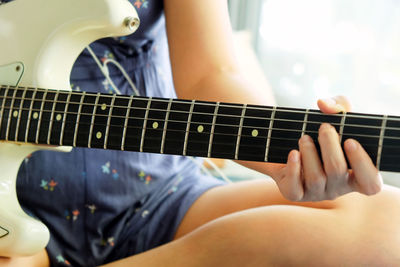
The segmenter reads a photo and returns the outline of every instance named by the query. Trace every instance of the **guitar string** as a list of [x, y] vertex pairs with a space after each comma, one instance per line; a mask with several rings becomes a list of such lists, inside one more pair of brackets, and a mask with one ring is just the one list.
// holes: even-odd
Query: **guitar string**
[[[374, 117], [375, 115], [368, 117], [357, 116], [357, 118], [351, 115], [355, 113], [335, 114], [324, 114], [317, 111], [313, 112], [311, 110], [301, 113], [292, 110], [288, 112], [293, 112], [299, 114], [307, 114], [311, 115], [314, 114], [323, 117], [332, 119], [332, 118], [336, 117], [340, 119], [345, 115], [347, 119], [350, 118], [354, 118], [361, 119], [365, 118], [371, 120], [382, 120], [383, 118]], [[54, 105], [55, 102], [56, 106], [58, 104], [80, 105], [80, 102], [54, 101], [55, 100], [38, 99], [29, 99], [29, 101], [37, 102], [42, 101]], [[141, 107], [130, 107], [114, 105], [113, 108], [135, 109], [140, 110], [144, 110], [147, 108]], [[380, 129], [380, 127], [376, 125], [361, 125], [353, 124], [349, 126], [355, 126], [371, 128], [371, 127], [375, 128]], [[231, 114], [218, 114], [218, 116], [221, 116], [235, 118], [241, 118], [242, 116], [235, 115]], [[263, 117], [258, 117], [245, 115], [246, 118], [259, 119], [265, 120], [269, 118]], [[83, 102], [85, 106], [95, 106], [97, 104]], [[173, 112], [189, 113], [189, 111], [181, 110], [173, 110]], [[153, 111], [158, 111], [165, 112], [164, 109], [149, 108]], [[195, 112], [196, 114], [205, 115], [213, 115], [205, 112]], [[304, 123], [303, 118], [301, 121], [291, 120], [287, 120], [285, 121], [299, 122]], [[390, 122], [396, 121], [396, 120], [388, 118], [387, 121]], [[235, 107], [239, 112], [243, 109], [236, 106]], [[285, 110], [277, 108], [279, 112], [285, 112]], [[320, 122], [314, 122], [310, 119], [309, 123], [322, 123]], [[340, 124], [333, 122], [330, 124], [336, 125], [340, 125]], [[12, 100], [12, 98], [7, 97], [6, 100]], [[105, 104], [100, 104], [96, 106], [103, 106]], [[110, 106], [106, 104], [105, 107], [109, 108]], [[222, 104], [220, 105], [224, 107], [228, 107]], [[394, 131], [399, 129], [393, 128]], [[0, 99], [4, 99], [1, 95]], [[22, 98], [18, 98], [16, 99], [22, 100]], [[156, 98], [153, 102], [157, 102]], [[177, 103], [174, 99], [173, 103]], [[149, 100], [143, 100], [147, 102]], [[138, 99], [140, 101], [143, 99]], [[26, 101], [26, 99], [23, 100]]]
[[[82, 92], [72, 91], [59, 90], [24, 87], [19, 87], [9, 86], [9, 88], [19, 90], [37, 91], [43, 93], [47, 91], [53, 92], [55, 94], [58, 90], [66, 94], [66, 95], [70, 94], [82, 97]], [[346, 117], [351, 118], [380, 119], [385, 115], [373, 114], [366, 114], [351, 112], [346, 113]], [[282, 107], [276, 107], [277, 111], [293, 113], [306, 113], [303, 109], [298, 108]], [[247, 110], [267, 111], [271, 111], [275, 108], [269, 106], [255, 105], [248, 105]], [[102, 93], [100, 97], [109, 98], [118, 97], [116, 98], [129, 100], [133, 96], [123, 95], [119, 95]], [[231, 108], [241, 109], [244, 104], [232, 103], [221, 103], [221, 106]], [[206, 106], [215, 107], [216, 102], [206, 101], [196, 101], [196, 106]], [[165, 103], [169, 103], [169, 98], [153, 98], [152, 102]], [[174, 103], [191, 105], [191, 100], [174, 99]], [[317, 110], [310, 109], [307, 113], [313, 115], [325, 115]], [[149, 97], [135, 96], [132, 98], [139, 100], [147, 101]], [[95, 97], [97, 96], [97, 93], [91, 92], [86, 92], [86, 96]], [[400, 116], [390, 116], [395, 121], [400, 121]], [[328, 115], [333, 116], [341, 117], [342, 113]], [[3, 85], [0, 90], [7, 89]], [[44, 99], [36, 99], [35, 100], [41, 101]], [[3, 94], [0, 98], [4, 98]], [[10, 96], [7, 95], [6, 98]]]
[[[240, 137], [248, 138], [253, 139], [263, 140], [267, 141], [268, 137], [263, 135], [257, 136], [250, 135], [246, 135], [241, 134]], [[288, 138], [272, 137], [268, 139], [272, 140], [291, 141], [297, 142], [301, 135], [297, 138]], [[372, 142], [361, 142], [364, 148], [372, 147], [373, 148], [378, 148], [382, 145], [377, 145]], [[239, 135], [234, 134], [215, 132], [215, 135], [219, 137], [223, 136], [227, 136], [236, 138]], [[167, 132], [173, 132], [186, 133], [186, 130], [167, 129]], [[147, 127], [149, 132], [149, 130], [153, 131], [157, 131], [161, 133], [165, 131], [160, 128], [154, 129]], [[144, 127], [134, 126], [130, 126], [129, 129], [137, 129], [141, 132]], [[385, 148], [397, 148], [400, 146], [395, 145], [391, 145], [385, 144]], [[122, 138], [122, 135], [114, 134], [114, 132], [110, 132], [110, 136], [118, 137], [119, 139]], [[89, 127], [93, 125], [90, 123], [80, 123], [80, 127], [85, 126]], [[126, 127], [119, 125], [111, 125], [108, 127], [114, 127], [114, 128], [118, 127], [119, 129], [123, 129]], [[351, 134], [344, 134], [342, 135], [350, 138], [354, 138], [358, 136]], [[77, 131], [84, 134], [89, 134], [91, 131]], [[96, 124], [96, 123], [92, 126], [108, 126], [105, 124]], [[64, 133], [68, 133], [69, 132], [73, 134], [75, 133], [75, 131], [65, 130]], [[190, 134], [199, 134], [199, 132], [195, 131], [189, 131]], [[202, 134], [210, 135], [210, 132], [202, 132]], [[19, 135], [19, 133], [15, 133], [14, 136], [16, 139]], [[61, 131], [54, 130], [53, 133], [61, 133]], [[313, 138], [314, 142], [317, 143], [317, 139]], [[47, 120], [44, 122], [49, 122], [50, 126], [51, 121]], [[281, 129], [285, 131], [288, 129]], [[145, 139], [149, 138], [147, 135]], [[78, 125], [75, 122], [74, 125]], [[229, 145], [232, 142], [228, 142]], [[92, 136], [95, 134], [93, 132]]]
[[[257, 134], [260, 131], [268, 131], [272, 130], [290, 132], [302, 134], [302, 133], [309, 134], [318, 134], [318, 130], [304, 130], [306, 131], [296, 129], [272, 127], [255, 126], [243, 125], [242, 128], [247, 129], [257, 130]], [[71, 115], [76, 116], [79, 114], [84, 116], [109, 118], [109, 116], [104, 114], [100, 114], [94, 115], [90, 113], [69, 112], [65, 113], [61, 113], [65, 116]], [[366, 134], [346, 133], [341, 136], [349, 136], [371, 138], [380, 138], [380, 135]], [[240, 126], [238, 125], [216, 123], [213, 125], [220, 127], [228, 127], [232, 129], [236, 132], [239, 130]], [[107, 127], [108, 124], [100, 123], [88, 123], [79, 121], [74, 123], [79, 125], [102, 126]], [[189, 124], [195, 124], [199, 126], [212, 126], [213, 123], [204, 122], [193, 120]], [[189, 123], [185, 120], [179, 120], [169, 119], [168, 122], [172, 122], [186, 125]], [[164, 123], [165, 121], [164, 119], [154, 118], [148, 118], [147, 121]], [[8, 108], [5, 113], [7, 113], [7, 116], [3, 116], [5, 120], [13, 119], [17, 120], [17, 117], [10, 116]], [[144, 121], [145, 120], [141, 117], [130, 116], [132, 117], [128, 117], [128, 121], [133, 119], [134, 120]], [[390, 136], [384, 135], [385, 139], [400, 140], [400, 137], [396, 136]], [[58, 120], [41, 119], [42, 122], [46, 122], [53, 123]], [[124, 116], [111, 116], [111, 118], [117, 118], [125, 120], [127, 118]], [[125, 127], [118, 124], [110, 124], [109, 123], [109, 127]], [[25, 111], [31, 110], [40, 112], [40, 109], [22, 109]], [[43, 112], [50, 113], [53, 111], [51, 110], [43, 110]], [[286, 120], [276, 119], [276, 121], [282, 121], [286, 122], [291, 120]], [[36, 119], [28, 118], [23, 121], [34, 120]], [[293, 121], [299, 123], [304, 123], [301, 121]], [[315, 124], [320, 124], [320, 122], [312, 122]], [[359, 127], [356, 125], [350, 125], [354, 127]], [[127, 126], [127, 129], [132, 127], [134, 126]], [[238, 135], [232, 134], [233, 137]], [[22, 111], [19, 108], [18, 111]], [[135, 127], [141, 129], [141, 127]], [[33, 113], [31, 117], [34, 115]]]
[[[289, 151], [289, 150], [293, 149], [293, 146], [287, 145], [289, 146], [273, 146], [274, 150], [275, 148], [275, 153], [277, 153], [277, 149], [279, 151], [285, 152], [286, 155]], [[398, 159], [400, 156], [397, 152], [392, 154], [387, 152], [386, 154], [385, 152], [385, 159]], [[202, 141], [194, 140], [196, 141], [191, 141], [190, 144], [197, 144], [206, 145], [208, 149], [208, 146], [209, 142], [207, 141]], [[254, 145], [251, 144], [247, 145], [240, 145], [240, 149], [247, 148], [257, 148], [261, 147], [258, 145]], [[155, 152], [149, 149], [153, 147], [151, 147], [146, 143], [144, 147], [144, 152]], [[285, 141], [290, 140], [297, 141], [297, 139], [281, 138], [272, 138], [270, 139], [277, 140], [281, 140]], [[159, 141], [160, 139], [153, 137], [150, 136], [145, 138], [146, 141], [152, 140], [156, 140]], [[370, 157], [374, 158], [377, 154], [378, 153], [366, 152], [368, 153]], [[226, 143], [217, 142], [213, 142], [213, 145], [226, 145]], [[182, 141], [182, 139], [180, 139], [168, 138], [168, 141]], [[101, 146], [98, 148], [103, 148], [104, 143], [100, 141]], [[233, 156], [233, 153], [230, 153], [226, 152], [222, 154], [228, 154]], [[158, 152], [160, 148], [159, 146], [153, 148], [157, 148], [156, 152]], [[216, 151], [212, 151], [212, 153], [222, 153], [217, 151]], [[45, 142], [40, 142], [36, 144], [45, 144]], [[205, 147], [202, 151], [205, 153], [206, 149]], [[118, 140], [120, 140], [120, 136], [118, 134]], [[196, 150], [195, 152], [201, 152], [200, 150]], [[88, 131], [84, 131], [84, 134], [89, 132]], [[74, 131], [66, 131], [69, 132], [74, 133]], [[116, 147], [121, 147], [122, 144], [121, 144]], [[133, 138], [138, 140], [141, 138]], [[57, 145], [58, 143], [58, 138], [56, 138], [57, 140]], [[232, 142], [228, 144], [232, 144], [235, 142]], [[130, 147], [126, 145], [125, 143], [125, 147]], [[251, 154], [254, 152], [247, 152]], [[136, 149], [140, 148], [139, 147], [138, 145]], [[55, 131], [55, 133], [56, 133], [60, 131]], [[83, 138], [86, 140], [87, 142], [87, 138]], [[91, 145], [93, 146], [93, 142]], [[206, 155], [203, 156], [206, 157]], [[374, 148], [376, 147], [375, 145]]]
[[[269, 122], [270, 118], [250, 116], [246, 115], [245, 116], [241, 115], [240, 116], [229, 114], [217, 114], [218, 118], [230, 118], [239, 119], [243, 118], [248, 119], [253, 119], [265, 121]], [[128, 109], [135, 111], [136, 110], [141, 110], [155, 112], [167, 112], [167, 110], [163, 109], [154, 108], [136, 107], [117, 106], [113, 105], [113, 108], [119, 108], [127, 110]], [[29, 110], [40, 112], [52, 112], [52, 110], [44, 109], [24, 108], [20, 108], [20, 103], [14, 102], [14, 107], [8, 106], [3, 107], [6, 110], [16, 110], [20, 111]], [[291, 122], [303, 124], [319, 124], [324, 123], [324, 121], [319, 121], [307, 120], [305, 123], [304, 119], [300, 120], [287, 119], [281, 118], [274, 118], [273, 121]], [[354, 127], [372, 129], [381, 129], [381, 127], [373, 125], [366, 125], [350, 123], [346, 123], [345, 127]], [[197, 115], [213, 116], [213, 114], [202, 112], [193, 112], [178, 110], [172, 110], [171, 108], [170, 112], [178, 112], [182, 114], [187, 114], [191, 113]], [[54, 103], [59, 104], [78, 105], [82, 104], [79, 102], [64, 102], [62, 101], [50, 102], [44, 101], [54, 106]], [[105, 108], [106, 109], [111, 107], [110, 105], [90, 104], [84, 103], [84, 106], [97, 107]], [[81, 113], [81, 111], [80, 115], [103, 117], [108, 117], [108, 114]], [[400, 131], [400, 129], [395, 127], [386, 126], [384, 130]], [[75, 114], [74, 112], [70, 112], [58, 111], [55, 110], [56, 113], [63, 114]], [[341, 126], [341, 123], [331, 122], [327, 122], [334, 126]], [[117, 118], [121, 118], [125, 119], [127, 116], [112, 115], [112, 117]], [[323, 114], [319, 113], [319, 115], [325, 116], [325, 118], [330, 118], [331, 114]], [[222, 124], [228, 126], [235, 126], [228, 124]], [[386, 121], [390, 122], [390, 118]], [[37, 102], [35, 99], [33, 102]], [[347, 114], [345, 118], [348, 118]]]
[[[291, 132], [297, 133], [316, 134], [318, 133], [318, 131], [312, 130], [304, 130], [292, 129], [273, 127], [272, 128], [266, 127], [244, 125], [242, 128], [246, 129], [250, 129], [257, 130], [258, 135], [258, 131], [268, 131], [273, 130]], [[349, 136], [371, 138], [380, 138], [380, 135], [372, 135], [352, 133], [346, 133], [342, 136]], [[215, 126], [222, 127], [228, 127], [236, 131], [241, 127], [237, 125], [232, 125], [216, 123]], [[192, 124], [200, 125], [205, 126], [209, 126], [213, 124], [211, 123], [197, 121], [191, 121]], [[147, 121], [155, 122], [160, 123], [158, 122], [164, 123], [164, 119], [150, 118]], [[182, 121], [178, 120], [169, 119], [168, 122], [172, 122], [184, 124], [188, 124], [186, 120]], [[6, 120], [13, 119], [17, 120], [17, 117], [8, 116], [10, 112], [6, 112], [7, 116], [2, 115]], [[135, 120], [144, 121], [143, 117], [136, 117], [128, 117], [128, 120]], [[385, 139], [398, 140], [400, 139], [400, 137], [394, 136], [386, 136], [385, 134]], [[70, 115], [77, 116], [79, 112], [69, 112], [61, 114]], [[98, 126], [102, 126], [107, 127], [108, 124], [94, 123], [93, 125]], [[54, 120], [42, 119], [42, 121], [52, 123], [58, 120]], [[116, 127], [123, 127], [118, 124], [109, 124], [109, 126]], [[79, 125], [92, 125], [84, 122], [79, 122]], [[81, 116], [84, 115], [93, 117], [93, 114], [87, 114], [81, 113]], [[108, 118], [108, 115], [100, 116], [95, 114], [95, 117], [101, 117]], [[23, 120], [25, 121], [32, 120], [32, 118], [28, 118]], [[50, 109], [43, 112], [51, 113]], [[124, 119], [126, 118], [121, 116], [120, 119]], [[131, 125], [127, 128], [132, 127]], [[24, 109], [27, 111], [28, 109]]]

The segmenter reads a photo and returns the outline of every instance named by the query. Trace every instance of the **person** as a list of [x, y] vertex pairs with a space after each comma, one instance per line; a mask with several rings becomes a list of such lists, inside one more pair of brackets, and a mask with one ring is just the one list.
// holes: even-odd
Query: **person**
[[[343, 152], [338, 141], [338, 135], [332, 126], [323, 123], [319, 131], [319, 141], [322, 152], [322, 162], [311, 139], [306, 135], [299, 140], [299, 150], [290, 151], [287, 164], [240, 162], [244, 165], [270, 175], [274, 181], [263, 180], [249, 181], [227, 185], [218, 180], [201, 173], [197, 164], [186, 157], [77, 148], [68, 153], [42, 151], [34, 153], [23, 162], [17, 180], [18, 197], [25, 210], [45, 223], [50, 228], [51, 238], [45, 251], [30, 257], [0, 259], [3, 266], [95, 266], [104, 264], [110, 266], [316, 266], [348, 265], [395, 266], [400, 260], [398, 255], [400, 214], [396, 207], [400, 200], [399, 190], [388, 186], [383, 187], [379, 173], [359, 143], [354, 140], [346, 140]], [[141, 18], [141, 27], [132, 36], [99, 40], [90, 46], [98, 58], [115, 58], [130, 75], [141, 95], [258, 104], [269, 104], [264, 92], [245, 79], [235, 58], [226, 1], [132, 0]], [[72, 90], [113, 92], [88, 51], [84, 51], [75, 64], [71, 77]], [[318, 103], [322, 112], [333, 113], [349, 109], [349, 102], [341, 96], [329, 101], [323, 100]], [[117, 69], [110, 68], [110, 76], [123, 94], [132, 94], [130, 86]], [[344, 154], [348, 157], [352, 170], [348, 170]]]

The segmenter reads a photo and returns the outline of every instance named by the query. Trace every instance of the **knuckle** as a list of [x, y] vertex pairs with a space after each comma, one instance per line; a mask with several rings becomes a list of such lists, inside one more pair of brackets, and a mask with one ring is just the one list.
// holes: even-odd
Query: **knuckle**
[[313, 175], [306, 179], [306, 185], [308, 190], [312, 192], [319, 192], [324, 190], [325, 186], [325, 179], [320, 175]]
[[366, 187], [365, 194], [371, 196], [369, 195], [374, 195], [380, 192], [382, 187], [381, 183], [371, 183]]

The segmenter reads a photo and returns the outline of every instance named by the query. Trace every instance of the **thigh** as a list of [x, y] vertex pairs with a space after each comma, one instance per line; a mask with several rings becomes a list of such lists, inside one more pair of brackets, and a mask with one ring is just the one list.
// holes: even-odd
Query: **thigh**
[[192, 231], [198, 227], [206, 223], [222, 216], [252, 208], [268, 206], [283, 205], [298, 206], [326, 210], [333, 210], [337, 211], [344, 216], [364, 212], [371, 216], [376, 218], [374, 222], [387, 220], [389, 213], [396, 218], [400, 216], [400, 212], [397, 212], [400, 202], [400, 190], [394, 187], [386, 186], [383, 188], [382, 192], [374, 196], [365, 196], [358, 193], [350, 193], [335, 200], [316, 202], [292, 202], [284, 198], [280, 193], [274, 181], [272, 180], [255, 180], [231, 184], [214, 188], [205, 193], [193, 204], [184, 217], [177, 230], [175, 236], [176, 239]]
[[157, 248], [121, 261], [121, 265], [128, 263], [139, 266], [206, 266], [359, 266], [396, 266], [400, 259], [397, 253], [400, 247], [400, 216], [397, 207], [400, 199], [398, 189], [385, 188], [383, 193], [373, 197], [366, 197], [354, 194], [338, 200], [335, 207], [317, 208], [309, 206], [275, 205], [247, 209], [231, 213], [210, 221], [174, 241]]
[[326, 209], [335, 208], [340, 202], [331, 201], [315, 202], [316, 203], [305, 202], [301, 203], [297, 202], [292, 202], [284, 198], [279, 191], [275, 183], [272, 179], [261, 179], [257, 180], [253, 180], [240, 182], [214, 188], [206, 192], [200, 197], [196, 201], [187, 212], [175, 234], [175, 238], [178, 238], [200, 226], [214, 219], [231, 213], [257, 207], [276, 205], [293, 205], [308, 206]]

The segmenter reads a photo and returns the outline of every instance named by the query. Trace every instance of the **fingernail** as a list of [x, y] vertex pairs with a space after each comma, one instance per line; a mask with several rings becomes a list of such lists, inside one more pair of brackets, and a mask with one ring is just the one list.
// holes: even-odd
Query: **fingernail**
[[356, 150], [357, 148], [357, 142], [356, 144], [355, 140], [352, 139], [348, 139], [346, 142], [346, 147], [347, 151], [352, 152]]
[[327, 105], [331, 106], [335, 106], [337, 104], [335, 100], [332, 98], [326, 98], [321, 100], [324, 101]]
[[342, 105], [337, 103], [337, 101], [333, 98], [324, 98], [326, 99], [322, 99], [325, 103], [335, 109], [336, 112], [344, 112], [345, 110], [345, 109]]
[[289, 155], [289, 161], [293, 162], [295, 163], [299, 161], [299, 153], [295, 152], [291, 152]]

